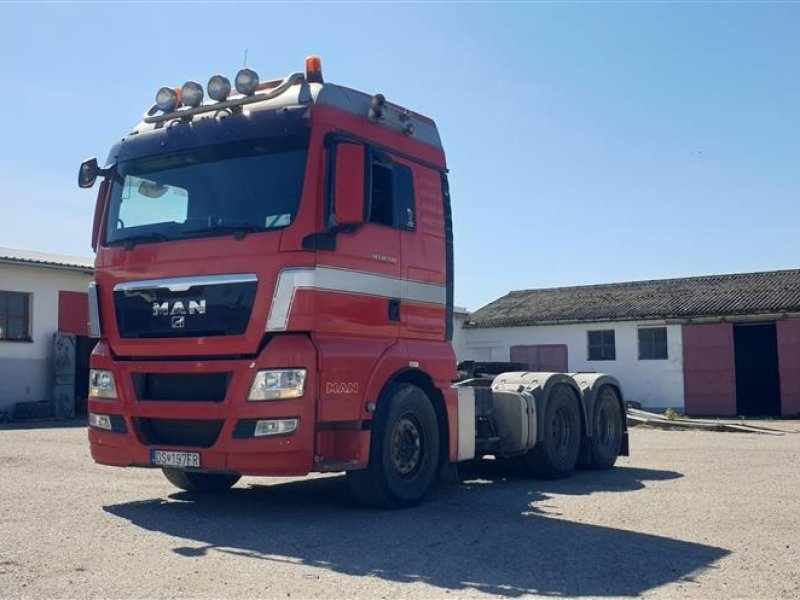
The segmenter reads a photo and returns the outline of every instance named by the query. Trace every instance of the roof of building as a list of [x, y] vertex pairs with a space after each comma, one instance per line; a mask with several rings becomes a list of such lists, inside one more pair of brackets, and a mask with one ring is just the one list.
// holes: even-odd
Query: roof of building
[[94, 258], [72, 256], [55, 254], [33, 251], [0, 247], [0, 263], [24, 264], [29, 265], [72, 270], [79, 270], [88, 273], [93, 272], [94, 264]]
[[800, 312], [800, 269], [778, 271], [694, 277], [557, 288], [513, 291], [473, 313], [468, 321], [471, 327], [500, 327], [612, 321], [684, 319]]

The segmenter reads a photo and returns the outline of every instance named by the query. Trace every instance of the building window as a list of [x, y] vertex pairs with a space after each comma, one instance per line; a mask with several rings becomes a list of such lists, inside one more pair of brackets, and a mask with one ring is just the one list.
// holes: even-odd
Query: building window
[[659, 360], [668, 359], [667, 338], [667, 327], [647, 327], [638, 329], [638, 352], [639, 360]]
[[29, 329], [30, 317], [29, 313], [30, 307], [30, 295], [25, 293], [0, 291], [0, 340], [30, 340], [30, 333]]
[[588, 360], [605, 360], [612, 361], [616, 359], [615, 346], [615, 334], [614, 330], [602, 330], [598, 331], [588, 331]]
[[370, 177], [369, 214], [368, 221], [400, 229], [409, 230], [415, 230], [415, 210], [413, 176], [410, 167], [395, 162], [381, 153], [373, 152], [369, 176]]

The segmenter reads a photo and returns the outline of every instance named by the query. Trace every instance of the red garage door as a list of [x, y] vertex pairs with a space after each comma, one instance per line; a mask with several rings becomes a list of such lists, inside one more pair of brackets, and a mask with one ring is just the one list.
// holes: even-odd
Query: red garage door
[[58, 331], [62, 333], [70, 333], [80, 336], [87, 336], [88, 306], [88, 294], [79, 292], [59, 291], [59, 298], [58, 321]]
[[785, 416], [800, 416], [800, 320], [794, 319], [777, 322], [777, 333], [778, 355], [780, 378], [781, 402], [781, 414]]
[[526, 363], [531, 371], [554, 372], [568, 372], [568, 354], [566, 345], [518, 345], [510, 347], [510, 361], [516, 362]]
[[690, 415], [727, 416], [736, 416], [736, 395], [735, 362], [733, 328], [730, 323], [716, 323], [718, 324], [683, 325], [684, 392], [686, 413]]

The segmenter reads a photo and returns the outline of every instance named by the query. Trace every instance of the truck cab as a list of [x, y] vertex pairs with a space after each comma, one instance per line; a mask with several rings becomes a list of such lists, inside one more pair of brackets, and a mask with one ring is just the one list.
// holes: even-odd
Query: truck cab
[[421, 499], [442, 467], [476, 453], [475, 397], [450, 385], [457, 375], [452, 343], [453, 237], [445, 155], [434, 121], [375, 95], [324, 82], [319, 58], [310, 57], [304, 71], [265, 83], [249, 68], [238, 72], [234, 90], [225, 76], [212, 76], [205, 91], [196, 81], [158, 91], [155, 104], [136, 127], [113, 146], [102, 169], [94, 158], [81, 165], [79, 185], [89, 188], [100, 178], [92, 240], [96, 253], [96, 277], [90, 289], [90, 331], [100, 339], [92, 356], [89, 407], [89, 439], [93, 459], [103, 465], [161, 468], [172, 483], [191, 491], [226, 489], [242, 475], [303, 475], [313, 471], [346, 471], [356, 497], [372, 505], [408, 505]]

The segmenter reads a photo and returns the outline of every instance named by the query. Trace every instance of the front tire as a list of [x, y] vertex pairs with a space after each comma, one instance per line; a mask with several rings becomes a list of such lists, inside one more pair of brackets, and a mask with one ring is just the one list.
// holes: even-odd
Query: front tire
[[576, 393], [567, 385], [559, 384], [552, 390], [544, 412], [544, 436], [531, 451], [522, 457], [522, 462], [527, 472], [536, 477], [555, 479], [566, 477], [574, 471], [580, 452], [582, 432], [579, 401]]
[[410, 506], [419, 502], [429, 490], [434, 480], [439, 462], [439, 430], [436, 415], [430, 400], [422, 389], [412, 384], [402, 383], [391, 385], [381, 399], [372, 426], [369, 466], [364, 470], [348, 471], [347, 480], [352, 494], [361, 504], [383, 508], [396, 508]]
[[220, 473], [211, 473], [188, 471], [172, 468], [163, 468], [162, 471], [168, 481], [178, 488], [188, 492], [199, 493], [219, 493], [229, 490], [240, 479], [240, 475]]

